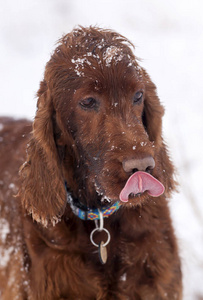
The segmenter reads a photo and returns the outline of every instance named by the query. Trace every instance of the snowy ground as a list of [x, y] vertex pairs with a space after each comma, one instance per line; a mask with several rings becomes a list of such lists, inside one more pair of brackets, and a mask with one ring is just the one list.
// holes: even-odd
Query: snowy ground
[[63, 33], [68, 33], [76, 24], [87, 25], [98, 25], [102, 27], [114, 29], [129, 38], [136, 46], [136, 55], [143, 59], [142, 64], [147, 70], [158, 87], [158, 93], [166, 108], [166, 113], [164, 121], [164, 134], [169, 146], [179, 174], [179, 180], [181, 185], [179, 194], [175, 195], [171, 203], [171, 212], [179, 241], [184, 273], [184, 300], [198, 300], [203, 299], [203, 202], [201, 198], [202, 178], [203, 128], [202, 116], [203, 112], [203, 90], [202, 86], [203, 76], [203, 0], [197, 0], [152, 0], [103, 0], [42, 0], [15, 0], [1, 1], [0, 14], [0, 66], [1, 70], [0, 77], [1, 86], [0, 91], [0, 115], [34, 118], [36, 101], [34, 97], [43, 74], [44, 67], [56, 42]]

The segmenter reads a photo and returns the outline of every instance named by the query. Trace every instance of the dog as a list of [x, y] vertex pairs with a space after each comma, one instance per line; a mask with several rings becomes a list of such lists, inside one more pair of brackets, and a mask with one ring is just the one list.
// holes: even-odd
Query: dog
[[2, 300], [28, 299], [113, 300], [143, 300], [182, 299], [182, 283], [181, 266], [177, 244], [167, 202], [177, 185], [174, 176], [174, 167], [170, 159], [162, 135], [162, 120], [164, 109], [159, 100], [154, 84], [135, 56], [133, 44], [123, 36], [111, 30], [103, 29], [91, 26], [86, 28], [79, 26], [59, 40], [57, 47], [46, 65], [44, 76], [38, 91], [37, 111], [33, 124], [26, 120], [15, 120], [4, 117], [0, 119], [0, 158], [1, 162], [0, 193], [1, 206], [0, 229], [0, 294]]

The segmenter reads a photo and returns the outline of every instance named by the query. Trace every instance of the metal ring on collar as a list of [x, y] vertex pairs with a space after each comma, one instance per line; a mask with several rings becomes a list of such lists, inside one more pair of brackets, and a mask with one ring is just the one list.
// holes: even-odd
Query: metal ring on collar
[[101, 231], [105, 231], [107, 234], [107, 239], [106, 243], [103, 244], [103, 247], [107, 246], [110, 241], [111, 237], [109, 232], [108, 230], [104, 228], [101, 230], [99, 229], [101, 228], [96, 228], [91, 232], [90, 236], [90, 240], [93, 245], [97, 247], [98, 247], [100, 246], [93, 241], [93, 236], [96, 231], [101, 232]]

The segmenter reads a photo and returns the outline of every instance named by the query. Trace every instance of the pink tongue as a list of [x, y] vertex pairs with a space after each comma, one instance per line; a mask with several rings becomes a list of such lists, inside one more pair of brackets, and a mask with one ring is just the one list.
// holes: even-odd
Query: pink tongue
[[129, 196], [132, 192], [133, 194], [144, 193], [146, 190], [149, 195], [153, 197], [157, 197], [164, 193], [164, 188], [163, 184], [156, 179], [151, 175], [148, 173], [140, 171], [139, 171], [131, 175], [131, 176], [127, 181], [124, 187], [121, 192], [119, 197], [122, 202], [128, 202], [128, 201]]

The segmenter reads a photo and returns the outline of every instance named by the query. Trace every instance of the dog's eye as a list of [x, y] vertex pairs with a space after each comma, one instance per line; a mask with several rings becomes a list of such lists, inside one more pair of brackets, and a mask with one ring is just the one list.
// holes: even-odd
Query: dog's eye
[[97, 103], [95, 99], [91, 97], [84, 99], [81, 101], [80, 100], [80, 105], [84, 108], [90, 109], [95, 108]]
[[143, 97], [143, 92], [142, 91], [138, 91], [134, 96], [133, 101], [134, 104], [139, 103], [142, 101]]

